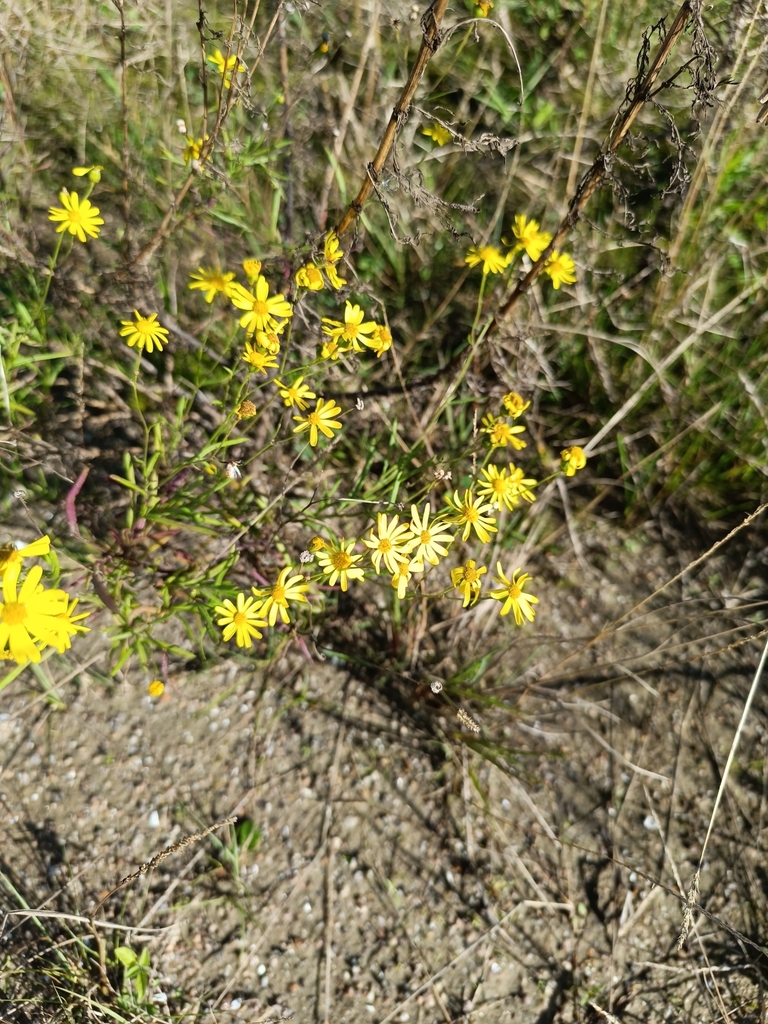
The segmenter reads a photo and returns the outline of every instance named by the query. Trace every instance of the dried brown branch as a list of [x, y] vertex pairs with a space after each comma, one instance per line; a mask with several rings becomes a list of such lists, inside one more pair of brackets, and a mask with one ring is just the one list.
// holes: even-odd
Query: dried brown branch
[[373, 160], [366, 168], [366, 176], [356, 197], [349, 205], [337, 229], [337, 234], [341, 237], [353, 226], [365, 203], [374, 190], [374, 185], [394, 145], [398, 131], [407, 118], [414, 95], [429, 60], [439, 47], [442, 41], [440, 26], [449, 0], [434, 0], [422, 18], [423, 37], [419, 53], [398, 101], [394, 108], [382, 140]]

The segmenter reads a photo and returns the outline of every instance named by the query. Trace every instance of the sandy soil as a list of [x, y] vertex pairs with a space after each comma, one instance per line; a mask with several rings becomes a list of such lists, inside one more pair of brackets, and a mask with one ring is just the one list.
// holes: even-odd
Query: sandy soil
[[[0, 1020], [15, 1022], [145, 1019], [115, 1008], [123, 971], [113, 963], [116, 943], [150, 951], [152, 1004], [159, 1019], [248, 1022], [291, 1017], [296, 1021], [383, 1022], [764, 1021], [766, 889], [766, 703], [757, 696], [704, 861], [700, 903], [714, 918], [699, 915], [681, 952], [676, 951], [686, 891], [698, 861], [719, 781], [763, 641], [728, 646], [760, 632], [765, 590], [759, 535], [744, 536], [590, 645], [592, 637], [685, 566], [692, 552], [650, 526], [622, 544], [610, 523], [597, 523], [581, 538], [583, 565], [569, 547], [539, 565], [540, 614], [522, 642], [508, 651], [509, 669], [480, 690], [486, 702], [466, 700], [459, 687], [432, 694], [429, 672], [408, 690], [302, 654], [295, 646], [266, 670], [243, 656], [198, 672], [173, 671], [163, 698], [150, 699], [140, 672], [105, 685], [105, 636], [96, 629], [71, 658], [26, 671], [0, 694]], [[94, 908], [119, 880], [171, 844], [235, 813], [262, 831], [253, 849], [238, 848], [232, 825], [177, 852]], [[493, 643], [497, 611], [482, 605], [455, 624], [466, 656]], [[480, 723], [480, 736], [461, 726], [455, 714], [460, 707]], [[25, 904], [57, 915], [33, 919], [17, 913]]]

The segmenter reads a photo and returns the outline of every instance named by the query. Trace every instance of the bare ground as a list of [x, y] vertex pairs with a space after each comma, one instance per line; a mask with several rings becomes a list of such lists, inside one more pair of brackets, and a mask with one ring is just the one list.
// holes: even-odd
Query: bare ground
[[[199, 672], [174, 674], [162, 699], [149, 699], [141, 673], [105, 686], [104, 637], [95, 630], [72, 662], [50, 661], [36, 674], [28, 670], [0, 695], [0, 1020], [14, 1022], [109, 1020], [122, 979], [111, 953], [116, 943], [150, 950], [154, 1012], [222, 1024], [289, 1017], [302, 1022], [583, 1021], [764, 1021], [766, 874], [763, 844], [768, 817], [764, 698], [754, 705], [703, 866], [700, 903], [713, 918], [696, 914], [691, 935], [678, 953], [685, 892], [698, 862], [720, 778], [763, 641], [738, 642], [760, 633], [765, 591], [760, 533], [744, 534], [614, 629], [603, 629], [688, 564], [690, 537], [649, 526], [622, 540], [611, 523], [596, 523], [581, 537], [583, 563], [569, 550], [540, 561], [540, 615], [482, 695], [497, 702], [483, 707], [447, 689], [435, 697], [425, 676], [405, 696], [371, 674], [367, 679], [293, 648], [268, 669], [241, 657]], [[234, 857], [231, 825], [204, 839], [177, 852], [106, 900], [88, 924], [97, 904], [120, 880], [169, 844], [235, 813], [263, 830], [260, 843]], [[452, 624], [468, 657], [498, 638], [496, 608], [481, 606]], [[83, 965], [72, 936], [87, 940], [92, 961], [62, 984], [60, 958]], [[457, 723], [458, 706], [480, 721], [480, 739]], [[56, 917], [18, 915], [23, 901]]]

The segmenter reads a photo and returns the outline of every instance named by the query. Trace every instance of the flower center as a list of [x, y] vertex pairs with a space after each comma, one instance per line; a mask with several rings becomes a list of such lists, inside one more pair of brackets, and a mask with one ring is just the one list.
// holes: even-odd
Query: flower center
[[312, 412], [307, 415], [307, 420], [311, 426], [315, 426], [316, 427], [320, 425], [321, 419], [317, 412]]
[[501, 496], [506, 492], [507, 485], [507, 481], [501, 478], [496, 478], [492, 484], [492, 488], [495, 494]]
[[255, 300], [253, 304], [253, 312], [258, 316], [263, 317], [267, 317], [269, 314], [269, 309], [268, 304], [264, 301]]
[[470, 523], [473, 523], [477, 521], [479, 517], [478, 510], [474, 507], [471, 506], [464, 509], [465, 520]]
[[352, 563], [351, 557], [344, 551], [333, 552], [330, 560], [334, 569], [338, 571], [344, 571], [351, 567]]
[[465, 567], [464, 572], [464, 582], [470, 584], [474, 584], [477, 580], [478, 574], [475, 568], [469, 567]]
[[520, 586], [516, 584], [511, 584], [508, 590], [508, 595], [513, 599], [519, 599], [522, 593]]
[[383, 553], [388, 553], [393, 550], [393, 546], [390, 540], [386, 538], [383, 538], [379, 540], [378, 550]]
[[239, 630], [247, 625], [248, 621], [247, 616], [245, 612], [237, 612], [233, 617], [233, 623]]
[[427, 545], [427, 544], [431, 543], [431, 533], [427, 530], [423, 530], [420, 535], [420, 540], [421, 544]]
[[21, 625], [26, 619], [28, 614], [25, 604], [18, 602], [10, 602], [0, 606], [2, 610], [0, 616], [3, 622], [11, 627]]

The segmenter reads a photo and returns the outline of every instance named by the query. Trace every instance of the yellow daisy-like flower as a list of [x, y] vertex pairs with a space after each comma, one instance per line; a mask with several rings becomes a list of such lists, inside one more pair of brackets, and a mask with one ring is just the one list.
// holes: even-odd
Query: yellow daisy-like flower
[[291, 600], [301, 603], [307, 603], [305, 592], [309, 589], [309, 585], [302, 574], [291, 575], [293, 568], [289, 566], [281, 570], [274, 586], [268, 589], [258, 589], [252, 586], [252, 592], [255, 597], [264, 599], [260, 609], [260, 614], [268, 616], [268, 623], [270, 627], [275, 625], [278, 614], [285, 625], [289, 623], [288, 605]]
[[493, 511], [493, 506], [475, 497], [470, 489], [466, 489], [462, 500], [458, 490], [454, 491], [454, 496], [446, 495], [446, 503], [455, 513], [446, 520], [455, 525], [464, 526], [462, 540], [466, 542], [473, 528], [481, 543], [488, 543], [491, 539], [490, 535], [497, 532], [496, 518], [488, 514]]
[[156, 680], [151, 681], [147, 688], [148, 694], [153, 697], [158, 697], [162, 695], [165, 689], [164, 683], [160, 680], [154, 679]]
[[533, 219], [529, 220], [523, 215], [516, 215], [512, 229], [517, 242], [512, 251], [513, 255], [518, 252], [524, 250], [532, 261], [536, 262], [552, 240], [551, 234], [540, 230], [539, 223]]
[[[256, 345], [272, 355], [277, 356], [280, 351], [280, 341], [279, 334], [273, 331], [256, 331], [252, 339]], [[286, 321], [279, 325], [281, 331], [285, 325]]]
[[239, 321], [240, 326], [246, 329], [249, 334], [259, 331], [279, 333], [284, 325], [279, 322], [278, 318], [288, 319], [294, 315], [291, 305], [280, 293], [269, 298], [269, 286], [263, 275], [258, 275], [254, 284], [255, 295], [239, 284], [233, 285], [230, 297], [235, 307], [246, 311]]
[[77, 193], [63, 190], [59, 195], [63, 208], [50, 207], [48, 219], [54, 222], [61, 222], [55, 232], [60, 233], [66, 231], [77, 237], [80, 242], [85, 243], [88, 237], [97, 238], [101, 227], [105, 221], [99, 216], [100, 210], [87, 199], [80, 200]]
[[411, 561], [406, 559], [398, 562], [397, 567], [391, 578], [391, 585], [397, 592], [398, 599], [403, 600], [406, 594], [407, 586], [411, 579], [413, 571], [420, 571], [422, 570]]
[[187, 286], [191, 290], [200, 290], [205, 292], [204, 299], [210, 305], [217, 294], [221, 294], [230, 299], [233, 293], [233, 284], [236, 275], [232, 272], [224, 272], [218, 268], [207, 269], [201, 266], [198, 271], [190, 275], [191, 283]]
[[332, 263], [325, 266], [324, 270], [329, 283], [333, 289], [338, 290], [342, 288], [347, 283], [346, 279], [341, 278]]
[[494, 509], [501, 511], [504, 506], [511, 511], [519, 502], [518, 493], [509, 476], [506, 468], [499, 469], [492, 465], [487, 468], [481, 469], [481, 474], [485, 478], [478, 487], [478, 495], [487, 499]]
[[571, 477], [586, 466], [587, 461], [587, 457], [583, 449], [579, 446], [572, 446], [561, 451], [562, 469], [566, 476]]
[[516, 451], [528, 446], [516, 436], [527, 429], [522, 425], [510, 426], [505, 420], [499, 419], [488, 413], [482, 420], [483, 431], [487, 434], [492, 447], [506, 447], [509, 443]]
[[377, 324], [375, 330], [371, 336], [363, 339], [364, 344], [376, 353], [377, 358], [381, 358], [382, 355], [392, 347], [392, 337], [391, 333], [387, 327], [382, 325]]
[[308, 548], [312, 553], [316, 553], [326, 548], [326, 542], [320, 536], [314, 536], [310, 541]]
[[418, 505], [411, 505], [411, 518], [410, 529], [414, 539], [412, 545], [416, 549], [411, 559], [421, 567], [418, 571], [422, 571], [424, 561], [437, 566], [441, 557], [445, 557], [448, 553], [446, 545], [450, 544], [453, 539], [452, 534], [444, 530], [444, 523], [438, 519], [430, 525], [429, 520], [431, 513], [431, 503], [427, 502], [424, 507], [423, 513], [419, 514]]
[[513, 463], [509, 463], [510, 478], [511, 484], [514, 488], [517, 495], [526, 501], [532, 503], [536, 500], [535, 495], [529, 488], [534, 487], [538, 485], [538, 481], [532, 478], [524, 478], [524, 472], [521, 468], [515, 467]]
[[154, 313], [147, 317], [143, 317], [138, 311], [134, 310], [135, 321], [127, 320], [121, 321], [122, 327], [120, 331], [120, 336], [125, 338], [129, 347], [137, 346], [139, 351], [151, 353], [155, 346], [160, 353], [163, 349], [163, 345], [167, 343], [168, 330], [160, 325], [157, 321], [158, 314]]
[[344, 344], [348, 349], [349, 345], [357, 352], [363, 352], [362, 343], [364, 336], [373, 334], [378, 326], [375, 321], [364, 321], [364, 313], [361, 307], [346, 300], [344, 323], [323, 317], [323, 333]]
[[235, 410], [235, 415], [238, 420], [251, 418], [255, 416], [257, 412], [256, 406], [249, 400], [244, 400], [239, 404]]
[[[90, 628], [80, 624], [81, 620], [85, 619], [90, 615], [90, 611], [77, 615], [73, 615], [79, 602], [79, 597], [73, 600], [68, 602], [66, 610], [60, 613], [57, 617], [61, 620], [65, 622], [67, 628], [59, 634], [58, 642], [55, 645], [59, 654], [63, 653], [67, 650], [71, 649], [71, 642], [70, 637], [80, 633], [85, 633], [90, 632]], [[42, 587], [38, 587], [38, 591], [42, 590]]]
[[340, 244], [338, 236], [335, 230], [331, 230], [327, 234], [324, 240], [324, 258], [328, 263], [335, 264], [343, 257], [344, 253], [340, 248]]
[[285, 385], [275, 378], [274, 382], [278, 388], [281, 397], [286, 407], [290, 408], [295, 405], [299, 410], [303, 411], [308, 408], [308, 401], [317, 397], [307, 384], [303, 383], [304, 377], [300, 376], [290, 385]]
[[526, 582], [532, 579], [530, 575], [525, 573], [517, 579], [517, 574], [521, 572], [520, 568], [516, 569], [509, 578], [504, 574], [501, 563], [497, 561], [497, 575], [493, 578], [500, 584], [501, 589], [491, 591], [489, 597], [504, 602], [500, 612], [500, 616], [505, 616], [512, 610], [514, 614], [516, 625], [522, 625], [525, 617], [528, 621], [533, 622], [535, 617], [535, 612], [531, 605], [540, 603], [538, 598], [523, 591]]
[[360, 561], [363, 555], [352, 553], [356, 542], [341, 540], [336, 544], [327, 546], [318, 552], [318, 562], [323, 573], [328, 576], [328, 582], [331, 587], [339, 580], [342, 591], [347, 591], [349, 580], [364, 580], [364, 571], [356, 563]]
[[410, 549], [413, 537], [408, 524], [399, 524], [399, 518], [396, 514], [389, 523], [386, 513], [379, 513], [377, 517], [377, 528], [371, 530], [369, 539], [364, 538], [362, 542], [371, 551], [371, 560], [377, 573], [381, 573], [381, 561], [384, 560], [387, 570], [391, 573], [395, 573], [400, 562]]
[[215, 607], [215, 613], [220, 616], [218, 620], [218, 626], [223, 627], [223, 641], [228, 642], [234, 635], [238, 647], [247, 648], [252, 647], [251, 638], [260, 639], [264, 636], [259, 630], [267, 626], [267, 621], [261, 613], [263, 601], [256, 601], [254, 597], [247, 597], [241, 592], [237, 595], [236, 604], [227, 598], [221, 605]]
[[253, 345], [246, 341], [244, 353], [242, 357], [249, 365], [252, 369], [266, 375], [269, 368], [277, 368], [277, 357]]
[[36, 557], [50, 553], [50, 537], [46, 535], [20, 548], [16, 548], [13, 544], [0, 545], [0, 580], [4, 577], [5, 573], [13, 566], [21, 567], [24, 558]]
[[332, 438], [334, 430], [341, 429], [342, 423], [334, 418], [341, 413], [341, 408], [332, 400], [326, 401], [322, 398], [318, 398], [315, 409], [304, 417], [298, 416], [293, 417], [298, 423], [293, 432], [300, 433], [308, 429], [310, 433], [310, 446], [315, 447], [318, 442], [318, 431], [322, 432], [327, 438]]
[[421, 134], [431, 138], [438, 146], [442, 146], [448, 143], [452, 139], [452, 135], [450, 131], [438, 123], [434, 123], [427, 127], [423, 128]]
[[562, 284], [571, 284], [576, 283], [575, 264], [572, 258], [566, 254], [553, 250], [544, 267], [544, 272], [551, 278], [554, 289], [558, 290]]
[[73, 175], [80, 177], [87, 176], [89, 180], [94, 184], [100, 182], [101, 178], [101, 172], [104, 168], [103, 165], [91, 165], [86, 167], [76, 167], [72, 169]]
[[3, 600], [0, 604], [0, 659], [13, 660], [20, 664], [41, 662], [41, 650], [48, 646], [60, 649], [66, 646], [65, 639], [79, 631], [86, 631], [85, 627], [75, 627], [69, 616], [69, 596], [61, 589], [45, 590], [40, 584], [43, 568], [38, 565], [31, 567], [18, 593], [17, 586], [21, 565], [18, 561], [8, 566], [3, 576], [2, 591]]
[[476, 603], [479, 597], [482, 585], [481, 576], [487, 573], [487, 568], [483, 566], [477, 567], [474, 560], [468, 559], [465, 564], [451, 570], [451, 579], [453, 586], [463, 594], [463, 607]]
[[195, 139], [191, 137], [188, 137], [183, 153], [184, 164], [187, 165], [191, 162], [200, 160], [201, 152], [205, 141], [208, 141], [209, 137], [207, 134], [204, 139], [202, 138]]
[[514, 419], [518, 418], [531, 406], [531, 401], [525, 401], [522, 396], [515, 392], [509, 392], [503, 396], [503, 406], [507, 413]]
[[483, 274], [487, 275], [489, 272], [495, 274], [503, 272], [508, 265], [509, 259], [501, 254], [499, 250], [492, 246], [488, 245], [479, 248], [474, 246], [470, 247], [464, 260], [471, 268], [483, 263]]
[[234, 53], [225, 59], [221, 51], [217, 48], [212, 55], [208, 56], [207, 60], [216, 66], [219, 73], [223, 78], [225, 88], [229, 90], [231, 83], [232, 71], [243, 72], [247, 69]]
[[337, 361], [341, 355], [348, 351], [339, 345], [338, 339], [334, 338], [330, 338], [323, 343], [321, 349], [321, 357], [326, 360]]
[[254, 258], [247, 258], [242, 262], [242, 266], [249, 283], [254, 284], [259, 275], [262, 267], [262, 262]]
[[310, 262], [301, 267], [295, 274], [295, 280], [297, 285], [312, 291], [318, 291], [324, 289], [324, 282], [321, 270], [315, 264]]

